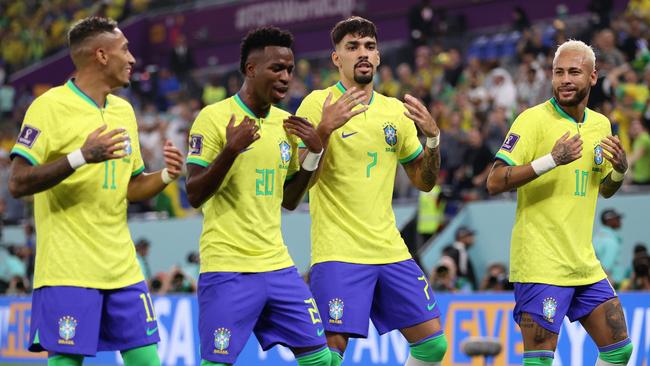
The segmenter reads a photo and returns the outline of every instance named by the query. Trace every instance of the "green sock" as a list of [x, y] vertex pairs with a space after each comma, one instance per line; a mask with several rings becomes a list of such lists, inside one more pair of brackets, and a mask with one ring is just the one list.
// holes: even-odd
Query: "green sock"
[[150, 345], [144, 346], [136, 348], [121, 352], [124, 362], [124, 366], [160, 366], [161, 364], [157, 351], [157, 344], [152, 344]]
[[83, 362], [84, 356], [78, 355], [68, 355], [64, 354], [60, 355], [58, 354], [48, 358], [47, 366], [81, 366]]
[[342, 363], [343, 359], [343, 355], [340, 353], [336, 351], [330, 350], [331, 356], [331, 361], [330, 365], [333, 366], [340, 366]]
[[299, 366], [330, 366], [331, 362], [331, 358], [330, 351], [327, 347], [323, 347], [320, 351], [309, 354], [310, 355], [302, 356], [298, 355], [296, 358]]
[[229, 366], [228, 364], [222, 363], [216, 363], [206, 360], [202, 359], [201, 362], [201, 366]]

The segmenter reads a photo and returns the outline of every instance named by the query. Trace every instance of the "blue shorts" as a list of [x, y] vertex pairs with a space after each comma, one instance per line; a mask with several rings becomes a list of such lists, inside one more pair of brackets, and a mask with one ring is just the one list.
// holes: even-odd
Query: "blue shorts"
[[123, 351], [159, 342], [158, 328], [152, 302], [145, 283], [141, 282], [124, 288], [109, 290], [64, 286], [51, 286], [39, 288], [33, 292], [30, 331], [30, 351], [35, 352], [47, 351], [54, 353], [93, 356], [100, 351]]
[[587, 285], [570, 287], [531, 283], [514, 283], [515, 307], [513, 313], [514, 320], [519, 324], [523, 313], [529, 313], [535, 322], [546, 329], [554, 333], [559, 334], [563, 319], [566, 315], [572, 323], [588, 315], [598, 306], [608, 300], [617, 296], [607, 278], [593, 284]]
[[253, 331], [263, 349], [267, 350], [277, 344], [295, 348], [312, 347], [326, 344], [322, 322], [315, 302], [307, 286], [294, 267], [284, 269], [258, 273], [214, 272], [202, 273], [199, 278], [198, 289], [200, 350], [202, 359], [218, 363], [234, 363]]
[[315, 264], [311, 269], [310, 284], [319, 309], [328, 309], [328, 316], [324, 326], [327, 331], [348, 334], [353, 337], [367, 337], [370, 318], [379, 333], [383, 334], [395, 329], [403, 329], [440, 317], [440, 311], [428, 280], [413, 259], [395, 263], [375, 265], [358, 264], [339, 262], [324, 262]]

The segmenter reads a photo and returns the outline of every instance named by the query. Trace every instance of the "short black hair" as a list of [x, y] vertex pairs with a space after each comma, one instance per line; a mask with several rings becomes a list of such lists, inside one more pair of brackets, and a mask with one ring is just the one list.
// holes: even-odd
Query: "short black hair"
[[250, 53], [255, 50], [262, 50], [268, 46], [275, 46], [291, 48], [293, 44], [293, 35], [288, 31], [284, 30], [272, 26], [268, 27], [263, 27], [250, 31], [242, 40], [240, 52], [240, 72], [245, 75], [245, 66]]
[[72, 48], [89, 38], [105, 32], [112, 32], [117, 28], [117, 24], [114, 20], [107, 18], [92, 16], [80, 20], [72, 25], [68, 33], [68, 44], [70, 48]]
[[353, 16], [340, 21], [335, 25], [330, 34], [333, 45], [336, 46], [347, 34], [357, 35], [361, 37], [370, 37], [377, 38], [377, 30], [375, 24], [364, 18], [357, 16]]

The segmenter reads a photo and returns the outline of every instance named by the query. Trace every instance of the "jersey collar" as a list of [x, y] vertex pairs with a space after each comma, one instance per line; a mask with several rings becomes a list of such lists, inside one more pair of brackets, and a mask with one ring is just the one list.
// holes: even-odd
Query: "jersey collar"
[[[554, 97], [553, 96], [550, 100], [551, 103], [557, 112], [564, 118], [574, 123], [577, 123], [577, 121], [563, 110]], [[583, 114], [583, 118], [581, 123], [585, 123], [587, 115], [587, 109], [586, 107]]]
[[[336, 83], [335, 86], [342, 94], [346, 92], [347, 89], [345, 88], [341, 82], [342, 81], [340, 81]], [[374, 99], [374, 91], [373, 89], [371, 96], [371, 97], [367, 105], [371, 105]]]
[[[72, 91], [94, 107], [101, 109], [97, 103], [82, 91], [78, 88], [74, 82], [74, 78], [67, 80], [66, 84]], [[105, 100], [104, 108], [106, 108], [108, 104], [108, 95]]]
[[[240, 108], [244, 110], [244, 112], [254, 119], [261, 119], [255, 115], [249, 107], [245, 104], [241, 98], [240, 99], [239, 93], [238, 93], [233, 96], [233, 97], [235, 101]], [[270, 113], [270, 108], [269, 111], [264, 117], [260, 117], [266, 119]]]

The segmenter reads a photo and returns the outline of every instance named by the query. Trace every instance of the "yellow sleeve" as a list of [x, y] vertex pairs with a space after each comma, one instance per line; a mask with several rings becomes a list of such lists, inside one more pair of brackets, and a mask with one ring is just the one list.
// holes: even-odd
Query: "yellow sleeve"
[[299, 144], [303, 143], [300, 139], [295, 136], [289, 136], [289, 142], [291, 146], [291, 158], [288, 169], [286, 179], [287, 180], [291, 179], [295, 173], [297, 173], [300, 169], [300, 158], [299, 160], [300, 153]]
[[135, 176], [143, 172], [145, 168], [143, 159], [141, 153], [137, 123], [136, 118], [134, 112], [132, 112], [133, 130], [133, 136], [130, 136], [130, 141], [132, 164], [132, 176]]
[[52, 145], [53, 140], [52, 131], [48, 131], [49, 123], [51, 116], [50, 108], [48, 107], [47, 100], [43, 98], [36, 98], [27, 111], [17, 140], [10, 153], [11, 158], [19, 155], [29, 161], [31, 165], [38, 165], [47, 162], [49, 153], [54, 149]]
[[399, 109], [400, 113], [399, 118], [399, 124], [397, 133], [398, 139], [398, 159], [401, 164], [408, 164], [418, 157], [423, 150], [423, 147], [417, 135], [417, 129], [415, 125], [415, 122], [404, 115], [406, 108], [400, 103]]
[[500, 149], [496, 154], [496, 158], [499, 159], [512, 166], [525, 165], [529, 163], [535, 158], [534, 153], [538, 138], [535, 127], [537, 124], [532, 115], [526, 111], [519, 115], [512, 125]]
[[221, 136], [221, 130], [218, 126], [217, 119], [222, 116], [204, 108], [199, 114], [193, 124], [189, 134], [188, 150], [187, 163], [190, 163], [206, 167], [212, 162], [223, 148], [225, 141], [225, 136]]
[[[603, 165], [601, 179], [601, 183], [607, 176], [613, 171], [613, 167], [610, 161], [604, 158], [603, 159]], [[606, 120], [606, 126], [604, 129], [604, 137], [612, 135], [611, 124], [611, 123], [607, 118]], [[606, 153], [601, 147], [601, 154], [606, 154]]]

